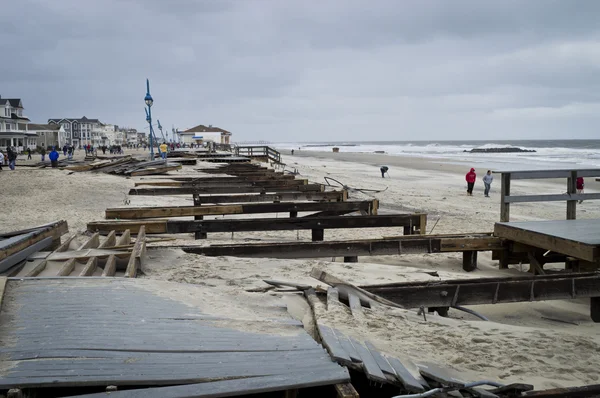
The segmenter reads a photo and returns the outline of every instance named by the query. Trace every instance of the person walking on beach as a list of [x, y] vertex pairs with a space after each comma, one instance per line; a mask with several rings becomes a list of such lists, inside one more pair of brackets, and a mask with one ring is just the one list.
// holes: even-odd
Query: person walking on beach
[[53, 168], [57, 168], [58, 166], [59, 153], [56, 150], [54, 146], [53, 148], [49, 155], [49, 158], [51, 162], [51, 167]]
[[[582, 177], [578, 177], [576, 180], [576, 184], [577, 194], [583, 194], [584, 192], [584, 178]], [[580, 199], [579, 204], [583, 203], [583, 200], [581, 200]]]
[[3, 154], [1, 150], [0, 153], [0, 171], [2, 171], [2, 165], [4, 164], [5, 160], [4, 154]]
[[63, 155], [66, 156], [67, 154], [67, 152], [68, 148], [66, 144], [65, 144], [62, 149], [63, 149]]
[[27, 148], [27, 153], [28, 155], [27, 160], [31, 160], [32, 159], [31, 152], [31, 148]]
[[43, 147], [40, 149], [41, 159], [42, 163], [43, 162], [45, 161], [46, 149], [47, 148]]
[[166, 143], [164, 142], [160, 145], [159, 149], [160, 151], [160, 155], [162, 159], [166, 159], [167, 157], [167, 153], [168, 147]]
[[484, 175], [483, 180], [485, 189], [484, 192], [485, 197], [489, 197], [489, 194], [492, 182], [493, 182], [493, 176], [491, 170], [488, 170], [486, 174]]
[[472, 197], [473, 188], [476, 180], [476, 176], [475, 169], [471, 168], [469, 173], [466, 174], [467, 190], [468, 195]]

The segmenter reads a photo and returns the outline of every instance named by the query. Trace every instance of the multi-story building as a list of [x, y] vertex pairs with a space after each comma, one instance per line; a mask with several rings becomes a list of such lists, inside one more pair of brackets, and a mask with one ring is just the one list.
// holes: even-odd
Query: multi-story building
[[138, 145], [143, 146], [143, 145], [147, 145], [147, 140], [146, 133], [142, 132], [138, 132], [137, 135], [137, 137]]
[[14, 148], [20, 152], [27, 148], [35, 149], [37, 139], [37, 135], [28, 131], [27, 126], [30, 120], [23, 113], [24, 109], [21, 99], [15, 98], [2, 98], [0, 95], [0, 147], [4, 149], [9, 146]]
[[110, 124], [104, 124], [97, 128], [92, 131], [92, 146], [102, 146], [121, 145], [121, 143], [118, 139], [117, 126]]
[[40, 147], [47, 148], [55, 146], [58, 148], [62, 148], [62, 147], [66, 142], [66, 133], [63, 126], [54, 124], [40, 124], [28, 123], [28, 131], [36, 135], [37, 137], [37, 146]]
[[58, 124], [62, 125], [67, 135], [67, 142], [75, 146], [86, 145], [93, 145], [92, 136], [92, 131], [97, 130], [103, 125], [98, 119], [90, 119], [84, 116], [78, 119], [70, 118], [49, 119], [47, 124]]

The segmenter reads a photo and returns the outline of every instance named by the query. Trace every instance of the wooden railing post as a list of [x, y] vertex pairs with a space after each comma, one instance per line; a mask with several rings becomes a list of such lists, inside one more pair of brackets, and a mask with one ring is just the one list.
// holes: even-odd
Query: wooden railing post
[[500, 221], [503, 222], [510, 222], [510, 203], [506, 202], [506, 198], [510, 195], [510, 187], [511, 173], [502, 173], [501, 178], [501, 198]]
[[[571, 176], [567, 180], [567, 193], [571, 195], [577, 194], [577, 171], [571, 171]], [[567, 200], [567, 209], [566, 220], [576, 220], [576, 212], [577, 200]]]

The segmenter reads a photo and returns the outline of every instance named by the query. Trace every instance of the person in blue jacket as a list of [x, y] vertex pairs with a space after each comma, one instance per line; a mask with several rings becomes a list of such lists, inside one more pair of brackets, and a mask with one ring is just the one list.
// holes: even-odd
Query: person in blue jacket
[[59, 153], [57, 152], [55, 147], [53, 147], [53, 148], [49, 155], [49, 160], [50, 158], [52, 168], [56, 168], [58, 167], [58, 163]]

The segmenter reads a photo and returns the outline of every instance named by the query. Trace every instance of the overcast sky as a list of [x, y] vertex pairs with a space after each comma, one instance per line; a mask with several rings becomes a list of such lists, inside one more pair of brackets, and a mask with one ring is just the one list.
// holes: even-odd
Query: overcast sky
[[86, 116], [110, 123], [143, 129], [145, 125], [144, 102], [146, 76], [150, 79], [154, 101], [153, 114], [166, 127], [184, 129], [199, 124], [212, 124], [233, 132], [235, 141], [259, 140], [284, 141], [600, 138], [600, 1], [504, 0], [500, 1], [300, 0], [213, 0], [21, 0], [2, 3], [0, 31], [0, 96], [21, 98], [32, 122], [46, 122], [48, 118]]

